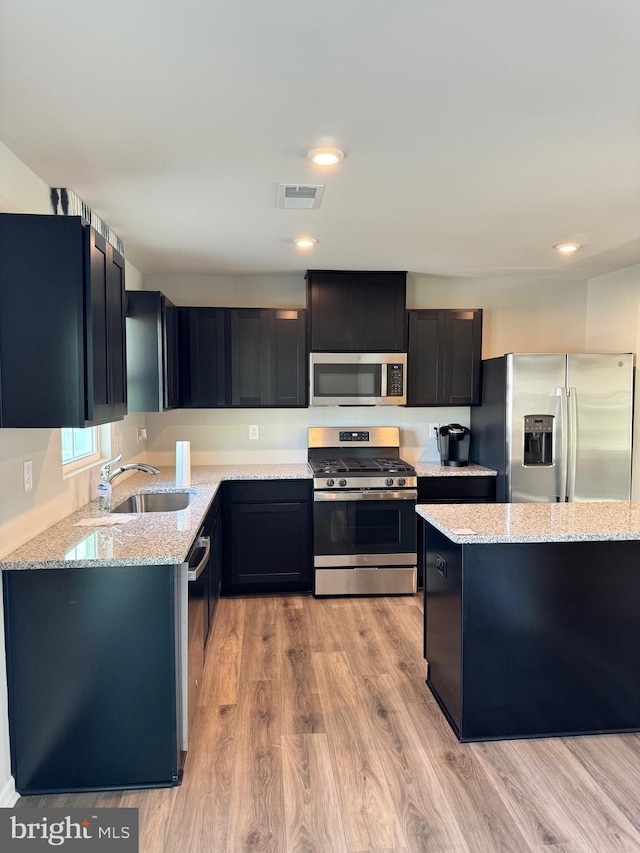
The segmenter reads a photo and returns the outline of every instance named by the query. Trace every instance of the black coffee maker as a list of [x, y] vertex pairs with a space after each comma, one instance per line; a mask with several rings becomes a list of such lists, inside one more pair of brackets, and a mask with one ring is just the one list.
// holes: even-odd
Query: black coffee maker
[[469, 463], [470, 429], [459, 424], [454, 423], [446, 425], [440, 426], [437, 435], [437, 444], [440, 455], [441, 465], [445, 466], [454, 467], [467, 466]]

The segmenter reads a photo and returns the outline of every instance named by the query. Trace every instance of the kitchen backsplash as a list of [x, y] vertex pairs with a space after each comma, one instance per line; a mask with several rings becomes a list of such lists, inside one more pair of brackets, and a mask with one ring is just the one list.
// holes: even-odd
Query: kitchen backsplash
[[[399, 426], [401, 431], [401, 456], [410, 462], [439, 460], [435, 439], [429, 437], [429, 425], [433, 423], [444, 424], [454, 422], [469, 425], [469, 411], [468, 407], [434, 408], [374, 407], [318, 407], [311, 409], [257, 409], [179, 410], [146, 416], [147, 436], [146, 449], [148, 463], [160, 465], [173, 465], [176, 441], [187, 440], [191, 442], [191, 464], [232, 464], [256, 462], [273, 463], [306, 461], [307, 428], [311, 426], [376, 426], [380, 425]], [[249, 439], [249, 426], [258, 426], [258, 439]]]

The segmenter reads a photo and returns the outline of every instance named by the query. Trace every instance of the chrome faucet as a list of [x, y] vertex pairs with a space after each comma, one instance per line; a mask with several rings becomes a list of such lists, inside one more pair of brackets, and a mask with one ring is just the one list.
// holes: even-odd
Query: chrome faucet
[[145, 463], [132, 463], [121, 466], [111, 472], [111, 466], [121, 460], [122, 456], [121, 454], [101, 467], [101, 480], [105, 480], [110, 483], [118, 476], [122, 473], [128, 470], [136, 469], [152, 475], [156, 475], [160, 473], [159, 469]]

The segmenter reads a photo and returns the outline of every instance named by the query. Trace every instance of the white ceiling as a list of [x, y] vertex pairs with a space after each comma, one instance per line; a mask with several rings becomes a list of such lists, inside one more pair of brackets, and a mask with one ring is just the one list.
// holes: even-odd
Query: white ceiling
[[[475, 276], [512, 275], [582, 278], [640, 263], [640, 0], [323, 0], [40, 0], [0, 0], [0, 139], [49, 185], [71, 188], [124, 239], [129, 260], [144, 273], [243, 273], [294, 271], [306, 269], [398, 269], [427, 274]], [[325, 183], [323, 203], [316, 212], [277, 209], [277, 183]], [[321, 170], [306, 161], [306, 150], [325, 143], [341, 146], [347, 155], [337, 170]], [[585, 245], [572, 259], [559, 257], [552, 245], [575, 238]], [[312, 251], [300, 252], [290, 241], [305, 232], [320, 241]]]

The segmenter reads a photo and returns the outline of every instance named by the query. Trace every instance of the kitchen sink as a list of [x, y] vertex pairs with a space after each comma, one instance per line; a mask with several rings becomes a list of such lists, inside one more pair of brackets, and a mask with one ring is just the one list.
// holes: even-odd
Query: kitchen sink
[[192, 493], [180, 492], [148, 492], [134, 494], [112, 509], [111, 512], [122, 513], [167, 512], [182, 510], [188, 506], [192, 497]]

